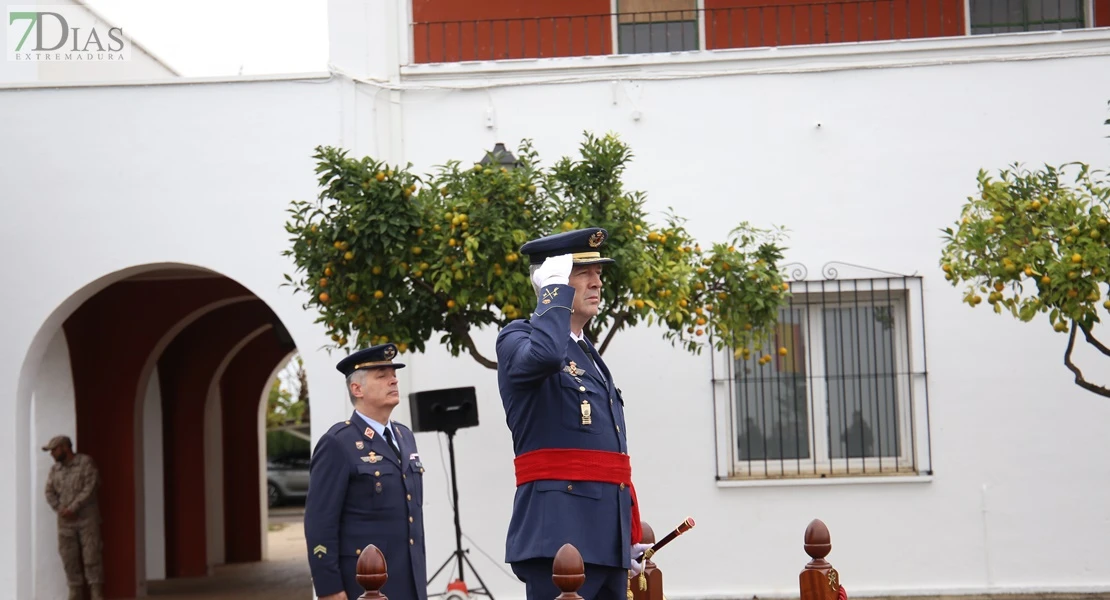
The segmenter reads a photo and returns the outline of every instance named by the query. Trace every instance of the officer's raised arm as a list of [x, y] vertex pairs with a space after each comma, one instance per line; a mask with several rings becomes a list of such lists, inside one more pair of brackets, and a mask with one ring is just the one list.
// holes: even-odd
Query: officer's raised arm
[[559, 370], [566, 355], [566, 348], [570, 340], [568, 335], [575, 289], [568, 284], [573, 265], [571, 254], [563, 254], [546, 260], [533, 271], [531, 278], [537, 293], [537, 307], [529, 322], [531, 327], [506, 328], [499, 337], [496, 348], [499, 363], [503, 363], [507, 366], [506, 372], [512, 384], [520, 384], [540, 380]]

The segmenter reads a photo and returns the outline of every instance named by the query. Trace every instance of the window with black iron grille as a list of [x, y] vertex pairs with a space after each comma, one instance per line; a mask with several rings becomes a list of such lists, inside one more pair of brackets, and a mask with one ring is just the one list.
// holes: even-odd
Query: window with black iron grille
[[1086, 24], [1086, 0], [969, 0], [971, 34], [983, 34], [1074, 29], [1084, 28]]
[[[725, 373], [714, 373], [717, 397], [728, 396], [721, 422], [727, 423], [724, 439], [728, 440], [724, 476], [738, 478], [813, 477], [931, 473], [921, 277], [888, 274], [841, 263], [830, 263], [823, 268], [823, 280], [807, 281], [804, 267], [793, 268], [790, 304], [782, 309], [773, 337], [762, 347], [737, 348], [715, 360]], [[872, 276], [842, 279], [838, 272], [846, 267], [858, 269]]]
[[618, 53], [625, 54], [683, 51], [691, 51], [699, 49], [699, 25], [697, 4], [696, 0], [618, 0], [617, 25]]

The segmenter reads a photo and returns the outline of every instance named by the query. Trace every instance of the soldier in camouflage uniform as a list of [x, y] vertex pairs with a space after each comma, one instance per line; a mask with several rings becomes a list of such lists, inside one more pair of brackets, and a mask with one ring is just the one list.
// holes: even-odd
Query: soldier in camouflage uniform
[[91, 590], [91, 600], [103, 600], [102, 590], [103, 572], [101, 559], [102, 547], [100, 528], [101, 519], [97, 499], [99, 484], [99, 475], [93, 459], [87, 455], [73, 452], [71, 440], [66, 436], [55, 436], [42, 449], [50, 453], [56, 462], [50, 469], [45, 488], [46, 501], [58, 516], [58, 535], [59, 549], [69, 586], [69, 600], [81, 600], [84, 584], [87, 580]]

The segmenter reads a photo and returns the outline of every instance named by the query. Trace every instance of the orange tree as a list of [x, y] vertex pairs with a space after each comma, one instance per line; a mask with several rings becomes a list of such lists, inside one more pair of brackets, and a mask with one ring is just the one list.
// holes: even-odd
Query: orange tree
[[978, 175], [979, 194], [969, 198], [956, 225], [943, 230], [946, 242], [940, 264], [952, 286], [965, 285], [963, 301], [976, 308], [985, 300], [997, 314], [1006, 312], [1026, 323], [1043, 314], [1056, 332], [1069, 334], [1063, 360], [1081, 388], [1110, 398], [1110, 389], [1088, 381], [1072, 359], [1077, 333], [1103, 354], [1110, 356], [1110, 350], [1093, 336], [1092, 330], [1099, 321], [1099, 306], [1110, 310], [1110, 300], [1102, 301], [1103, 285], [1110, 282], [1110, 249], [1105, 241], [1110, 234], [1110, 188], [1084, 163], [1070, 163], [1057, 167], [1051, 166], [1031, 171], [1014, 165], [994, 179], [982, 170]]
[[536, 300], [520, 245], [532, 238], [581, 227], [598, 226], [609, 230], [605, 251], [619, 262], [605, 271], [602, 309], [585, 334], [604, 352], [616, 332], [643, 322], [663, 325], [666, 338], [694, 353], [710, 342], [719, 349], [763, 347], [789, 292], [777, 265], [782, 257], [782, 229], [759, 229], [744, 223], [737, 226], [726, 240], [703, 247], [689, 235], [681, 218], [671, 213], [658, 225], [649, 222], [642, 193], [626, 191], [621, 179], [633, 153], [615, 136], [596, 137], [587, 133], [576, 158], [565, 157], [544, 169], [529, 141], [521, 142], [514, 168], [450, 161], [426, 176], [370, 158], [355, 159], [335, 147], [317, 147], [315, 156], [321, 191], [316, 201], [292, 201], [285, 229], [292, 235], [287, 254], [297, 267], [286, 283], [309, 295], [304, 308], [317, 311], [336, 348], [394, 342], [400, 351], [423, 351], [434, 335], [455, 357], [464, 351], [485, 367], [496, 368], [496, 363], [476, 346], [470, 334], [475, 328], [500, 327], [530, 314]]

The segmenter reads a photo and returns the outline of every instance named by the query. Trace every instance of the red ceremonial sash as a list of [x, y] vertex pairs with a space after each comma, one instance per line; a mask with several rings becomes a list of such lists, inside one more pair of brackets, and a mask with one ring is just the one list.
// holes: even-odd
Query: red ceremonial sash
[[561, 480], [588, 481], [628, 485], [631, 495], [631, 543], [639, 543], [642, 537], [642, 528], [635, 488], [631, 480], [630, 457], [626, 454], [608, 451], [575, 449], [541, 449], [522, 454], [514, 459], [517, 486], [540, 480]]

